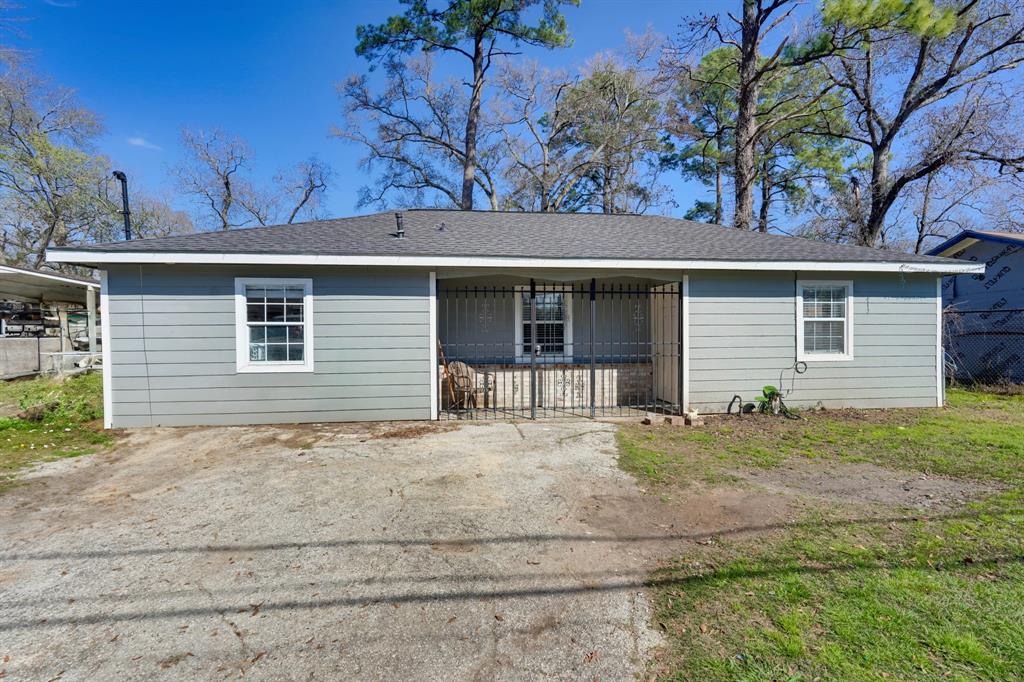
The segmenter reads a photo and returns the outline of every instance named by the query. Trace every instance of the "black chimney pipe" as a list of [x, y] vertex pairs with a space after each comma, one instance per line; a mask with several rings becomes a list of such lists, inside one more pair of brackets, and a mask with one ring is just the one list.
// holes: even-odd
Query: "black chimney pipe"
[[403, 215], [399, 212], [395, 212], [394, 214], [396, 222], [396, 231], [393, 236], [397, 239], [404, 239], [405, 235], [403, 219]]
[[121, 171], [113, 171], [112, 176], [120, 181], [122, 192], [123, 216], [124, 222], [125, 240], [128, 241], [132, 240], [130, 213], [129, 206], [127, 182], [127, 177], [125, 173]]

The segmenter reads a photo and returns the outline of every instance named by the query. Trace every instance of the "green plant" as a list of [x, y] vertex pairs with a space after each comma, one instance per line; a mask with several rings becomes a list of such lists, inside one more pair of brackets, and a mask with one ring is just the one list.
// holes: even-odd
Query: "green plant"
[[102, 417], [103, 404], [102, 389], [102, 375], [98, 373], [90, 373], [70, 378], [62, 382], [46, 377], [40, 377], [30, 380], [7, 383], [0, 387], [0, 403], [15, 404], [23, 409], [42, 404], [54, 404], [53, 409], [48, 411], [48, 419], [59, 421], [88, 422]]
[[45, 377], [24, 381], [0, 383], [0, 404], [13, 405], [23, 409], [37, 405], [48, 405], [40, 421], [28, 421], [12, 417], [0, 417], [0, 491], [15, 484], [18, 471], [38, 463], [63, 458], [89, 454], [112, 443], [113, 439], [109, 433], [100, 430], [94, 422], [103, 416], [102, 376], [98, 374], [86, 374], [61, 382]]
[[762, 390], [762, 395], [755, 397], [758, 404], [757, 411], [764, 414], [769, 414], [777, 415], [782, 414], [788, 417], [793, 416], [783, 402], [782, 394], [777, 387], [770, 385], [765, 385]]

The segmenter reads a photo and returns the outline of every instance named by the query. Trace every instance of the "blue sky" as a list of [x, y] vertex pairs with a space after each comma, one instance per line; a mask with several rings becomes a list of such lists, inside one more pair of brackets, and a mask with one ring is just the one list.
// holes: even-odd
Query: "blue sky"
[[[335, 86], [349, 74], [364, 71], [368, 64], [354, 54], [356, 24], [379, 21], [400, 10], [397, 0], [257, 2], [204, 1], [24, 0], [17, 14], [23, 19], [16, 43], [31, 53], [34, 64], [56, 82], [76, 89], [81, 102], [101, 115], [106, 131], [99, 148], [138, 185], [158, 194], [168, 189], [167, 169], [178, 160], [178, 138], [181, 127], [223, 128], [247, 140], [256, 152], [256, 179], [268, 179], [276, 171], [316, 153], [331, 164], [337, 175], [326, 206], [331, 216], [355, 213], [356, 191], [368, 179], [356, 168], [361, 149], [329, 136], [329, 129], [343, 120]], [[566, 50], [527, 52], [550, 66], [579, 63], [596, 52], [623, 44], [626, 29], [639, 34], [649, 27], [665, 34], [675, 34], [682, 15], [715, 8], [715, 3], [673, 0], [583, 0], [582, 7], [565, 9], [574, 45]], [[693, 195], [679, 197], [679, 213], [692, 203]]]

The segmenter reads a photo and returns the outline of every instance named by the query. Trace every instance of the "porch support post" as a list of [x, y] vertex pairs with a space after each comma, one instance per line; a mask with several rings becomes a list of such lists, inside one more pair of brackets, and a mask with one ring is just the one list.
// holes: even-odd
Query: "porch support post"
[[590, 388], [590, 416], [593, 420], [596, 410], [596, 357], [595, 348], [596, 326], [596, 278], [592, 278], [590, 284], [590, 380], [589, 384]]
[[536, 285], [534, 279], [530, 279], [530, 316], [531, 324], [530, 341], [531, 345], [530, 352], [531, 367], [530, 371], [531, 375], [530, 394], [530, 407], [531, 419], [536, 419], [537, 393], [537, 373], [536, 369], [537, 347], [538, 340], [537, 333]]
[[428, 287], [429, 334], [429, 360], [430, 420], [439, 420], [440, 389], [438, 356], [439, 346], [437, 304], [437, 286], [436, 271], [431, 271], [428, 275]]
[[88, 347], [90, 353], [96, 353], [96, 291], [93, 286], [89, 286], [86, 292], [88, 324]]
[[683, 415], [687, 409], [685, 392], [685, 374], [686, 370], [685, 363], [684, 343], [688, 287], [688, 277], [684, 276], [677, 284], [678, 289], [677, 334], [677, 349], [678, 353], [677, 364], [677, 398], [679, 402], [679, 414]]

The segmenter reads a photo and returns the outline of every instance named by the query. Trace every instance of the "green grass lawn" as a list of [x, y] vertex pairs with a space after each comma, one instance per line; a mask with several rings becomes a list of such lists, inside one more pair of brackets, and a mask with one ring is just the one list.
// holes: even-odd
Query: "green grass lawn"
[[0, 492], [16, 484], [18, 471], [37, 463], [92, 453], [112, 443], [112, 436], [102, 430], [102, 376], [96, 372], [69, 379], [62, 383], [43, 377], [31, 380], [0, 383], [0, 404], [25, 408], [33, 405], [55, 403], [55, 407], [40, 421], [26, 421], [13, 417], [0, 417]]
[[960, 508], [924, 515], [882, 508], [877, 515], [897, 517], [885, 523], [866, 521], [837, 504], [822, 504], [784, 528], [741, 539], [720, 539], [669, 562], [651, 577], [657, 620], [669, 642], [652, 666], [660, 678], [678, 680], [897, 680], [1006, 680], [1024, 677], [1024, 398], [950, 391], [947, 409], [808, 413], [805, 420], [754, 418], [715, 420], [703, 429], [628, 427], [620, 431], [620, 465], [640, 478], [653, 494], [672, 496], [700, 484], [730, 485], [730, 470], [776, 466], [793, 457], [812, 458], [825, 468], [836, 462], [866, 461], [891, 469], [998, 482], [1005, 490]]

